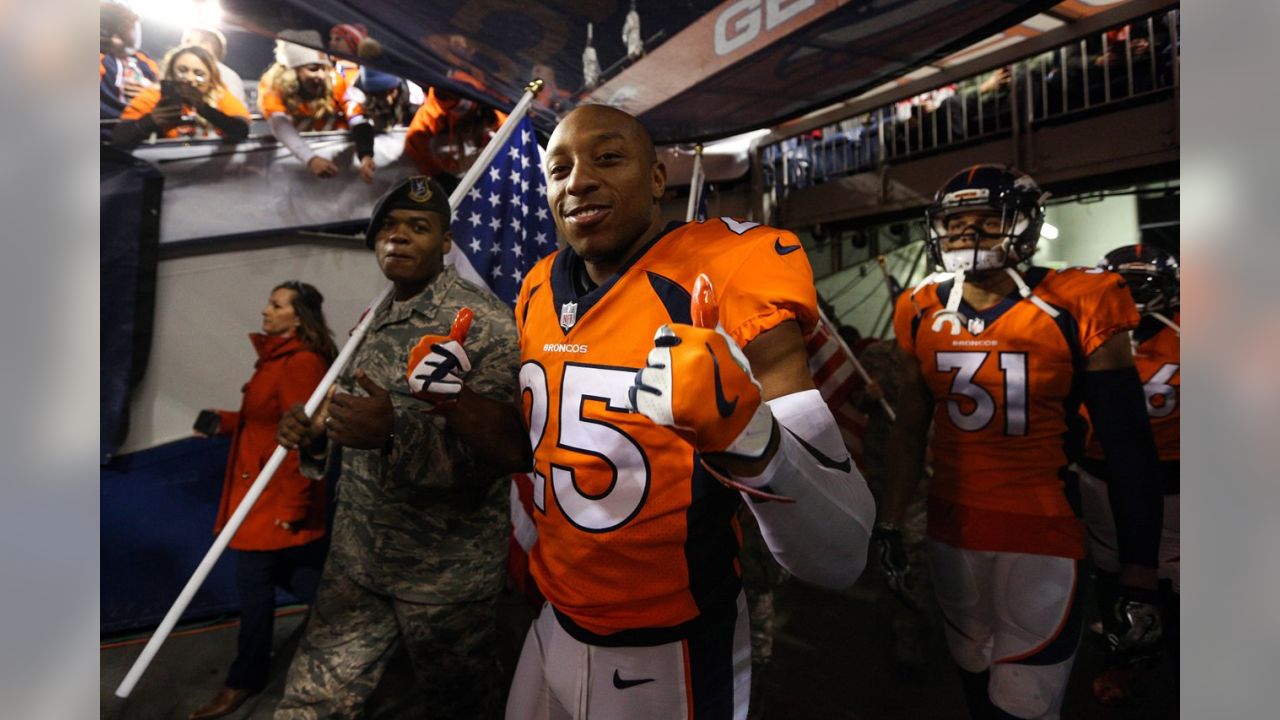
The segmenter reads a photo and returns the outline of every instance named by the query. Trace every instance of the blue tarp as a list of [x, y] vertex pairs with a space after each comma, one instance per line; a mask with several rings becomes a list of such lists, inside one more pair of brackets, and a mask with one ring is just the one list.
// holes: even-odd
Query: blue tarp
[[[156, 625], [162, 618], [214, 540], [213, 531], [230, 442], [228, 438], [192, 438], [115, 458], [100, 469], [101, 511], [101, 632], [110, 633]], [[190, 605], [183, 618], [199, 618], [235, 611], [238, 607], [234, 581], [234, 551], [224, 555]]]
[[[113, 458], [100, 471], [101, 525], [100, 529], [101, 633], [110, 634], [152, 627], [159, 623], [215, 539], [213, 532], [230, 444], [229, 437], [192, 438]], [[239, 612], [235, 579], [235, 550], [227, 549], [183, 615], [182, 621], [191, 621]], [[277, 590], [277, 604], [295, 603], [299, 600], [283, 590]], [[336, 471], [327, 480], [332, 498]], [[334, 507], [329, 505], [329, 526]]]
[[105, 463], [123, 443], [128, 429], [130, 394], [145, 372], [151, 341], [163, 176], [148, 164], [104, 145], [101, 152], [100, 180], [100, 460]]

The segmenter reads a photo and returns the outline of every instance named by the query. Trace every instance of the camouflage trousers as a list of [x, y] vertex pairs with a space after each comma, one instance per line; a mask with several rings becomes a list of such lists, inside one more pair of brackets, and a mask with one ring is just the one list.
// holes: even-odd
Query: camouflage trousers
[[927, 521], [928, 481], [922, 480], [909, 506], [901, 529], [904, 547], [911, 572], [904, 591], [907, 598], [898, 598], [883, 581], [875, 583], [879, 589], [877, 604], [882, 615], [888, 615], [893, 639], [893, 657], [897, 663], [907, 669], [923, 670], [927, 663], [927, 641], [941, 615], [933, 595], [933, 587], [928, 557]]
[[763, 678], [773, 655], [773, 641], [776, 627], [774, 591], [786, 578], [786, 572], [773, 557], [762, 536], [758, 523], [750, 511], [744, 505], [739, 511], [738, 517], [742, 532], [742, 546], [739, 557], [741, 563], [743, 588], [748, 605], [752, 656], [752, 669], [750, 693], [751, 718], [761, 717]]
[[372, 695], [400, 642], [404, 644], [430, 718], [490, 718], [500, 716], [502, 699], [496, 655], [495, 600], [449, 605], [432, 605], [407, 602], [369, 590], [353, 581], [338, 564], [330, 563], [321, 582], [304, 636], [288, 672], [284, 695], [274, 714], [275, 720], [311, 720], [364, 717], [366, 700]]
[[774, 591], [785, 579], [786, 573], [773, 557], [764, 540], [754, 515], [744, 506], [739, 511], [738, 517], [742, 532], [742, 546], [739, 557], [742, 570], [742, 581], [749, 608], [753, 669], [758, 669], [771, 659], [775, 621], [774, 612]]

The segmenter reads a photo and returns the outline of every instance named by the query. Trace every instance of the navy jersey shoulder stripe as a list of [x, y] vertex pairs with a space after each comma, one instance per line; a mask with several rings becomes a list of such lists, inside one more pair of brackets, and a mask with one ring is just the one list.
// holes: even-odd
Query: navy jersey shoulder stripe
[[673, 280], [652, 271], [648, 271], [647, 276], [651, 286], [663, 305], [672, 323], [692, 324], [691, 311], [691, 294]]

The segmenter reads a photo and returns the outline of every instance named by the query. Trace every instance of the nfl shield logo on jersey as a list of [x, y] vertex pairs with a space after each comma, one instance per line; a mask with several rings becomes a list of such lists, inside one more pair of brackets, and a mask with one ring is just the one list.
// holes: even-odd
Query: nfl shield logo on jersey
[[560, 320], [560, 324], [566, 331], [572, 328], [576, 321], [576, 317], [578, 304], [575, 302], [566, 302], [561, 306]]
[[977, 317], [968, 319], [968, 329], [971, 334], [976, 336], [982, 333], [985, 328], [985, 321], [980, 317]]

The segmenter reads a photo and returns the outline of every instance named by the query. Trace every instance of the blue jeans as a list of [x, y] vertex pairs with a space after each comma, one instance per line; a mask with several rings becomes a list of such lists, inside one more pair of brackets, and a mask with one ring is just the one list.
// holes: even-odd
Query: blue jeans
[[229, 687], [257, 692], [266, 686], [269, 676], [273, 634], [276, 587], [284, 588], [303, 602], [311, 603], [314, 599], [327, 547], [327, 537], [305, 545], [270, 551], [237, 551], [237, 584], [241, 606], [241, 614], [237, 655], [230, 668], [225, 684]]

